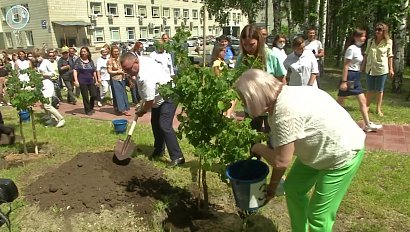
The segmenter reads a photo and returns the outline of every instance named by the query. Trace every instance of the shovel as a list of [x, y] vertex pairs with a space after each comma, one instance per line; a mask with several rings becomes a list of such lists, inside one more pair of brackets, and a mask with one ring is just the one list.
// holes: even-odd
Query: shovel
[[131, 137], [135, 128], [138, 118], [137, 114], [133, 121], [129, 130], [126, 138], [124, 142], [123, 140], [118, 140], [116, 143], [114, 150], [113, 162], [120, 165], [126, 165], [130, 162], [131, 158], [131, 154], [133, 153], [136, 146], [134, 142], [131, 139]]

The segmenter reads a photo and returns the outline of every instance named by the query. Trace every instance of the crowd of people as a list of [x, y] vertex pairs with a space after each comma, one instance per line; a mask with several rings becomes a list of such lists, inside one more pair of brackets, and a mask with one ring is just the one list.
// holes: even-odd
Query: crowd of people
[[[377, 114], [383, 115], [381, 108], [384, 86], [387, 76], [394, 76], [392, 47], [387, 24], [377, 23], [374, 38], [369, 39], [363, 53], [367, 32], [360, 29], [355, 30], [346, 44], [342, 77], [340, 81], [337, 101], [320, 89], [319, 77], [323, 78], [323, 58], [325, 54], [323, 46], [317, 38], [315, 29], [308, 29], [306, 41], [301, 35], [293, 38], [290, 44], [293, 51], [287, 54], [285, 49], [287, 38], [283, 35], [277, 35], [274, 39], [272, 50], [266, 45], [267, 29], [249, 25], [245, 26], [240, 33], [240, 54], [235, 56], [228, 37], [222, 36], [214, 48], [212, 69], [217, 77], [224, 69], [246, 67], [246, 71], [239, 77], [234, 86], [245, 107], [246, 116], [252, 118], [251, 124], [252, 128], [269, 134], [269, 140], [267, 145], [259, 143], [252, 145], [251, 152], [266, 159], [273, 169], [267, 191], [267, 200], [273, 198], [280, 180], [291, 163], [293, 156], [297, 157], [285, 181], [286, 198], [293, 231], [331, 231], [338, 208], [363, 158], [365, 132], [376, 131], [382, 127], [370, 121], [368, 112], [372, 98], [375, 94], [377, 101]], [[164, 34], [155, 51], [148, 56], [142, 55], [143, 45], [138, 42], [127, 52], [116, 46], [104, 46], [101, 50], [101, 55], [95, 63], [88, 47], [82, 47], [77, 55], [75, 48], [62, 47], [60, 58], [53, 49], [46, 54], [39, 49], [27, 54], [23, 51], [10, 55], [4, 52], [0, 67], [0, 81], [3, 88], [9, 73], [4, 64], [11, 64], [12, 69], [21, 70], [33, 67], [44, 76], [44, 97], [49, 98], [51, 103], [43, 105], [49, 116], [48, 124], [55, 122], [57, 127], [64, 126], [65, 122], [57, 107], [52, 104], [54, 97], [62, 102], [61, 89], [63, 85], [67, 90], [67, 103], [77, 104], [77, 97], [81, 94], [85, 114], [90, 115], [94, 114], [94, 105], [101, 106], [105, 98], [109, 98], [116, 112], [125, 116], [132, 116], [126, 88], [130, 89], [133, 103], [141, 103], [136, 112], [136, 116], [143, 116], [146, 112], [151, 111], [151, 124], [154, 137], [154, 150], [151, 158], [157, 158], [163, 155], [166, 146], [171, 159], [170, 166], [177, 166], [185, 163], [172, 123], [177, 108], [172, 99], [163, 99], [158, 92], [158, 86], [170, 82], [175, 74], [175, 66], [173, 56], [164, 49], [163, 44], [169, 42], [169, 36]], [[362, 129], [343, 108], [344, 99], [349, 96], [356, 96], [365, 125]], [[360, 72], [366, 73], [367, 93], [363, 90], [360, 80]], [[225, 113], [227, 117], [234, 117], [236, 100], [232, 100], [232, 107]], [[22, 72], [19, 76], [20, 81], [27, 81], [30, 77]], [[307, 194], [314, 187], [313, 195], [309, 198]], [[0, 95], [3, 104], [7, 104], [2, 96], [5, 90]]]
[[[372, 96], [377, 95], [377, 113], [382, 117], [381, 105], [384, 87], [387, 76], [394, 77], [392, 43], [389, 38], [388, 25], [379, 22], [375, 29], [375, 37], [367, 41], [366, 50], [361, 49], [366, 40], [366, 31], [359, 29], [355, 30], [346, 42], [343, 72], [339, 85], [338, 97], [336, 101], [328, 94], [320, 89], [319, 77], [323, 77], [323, 65], [324, 49], [322, 43], [316, 39], [316, 30], [312, 28], [307, 31], [307, 40], [302, 36], [297, 36], [291, 41], [292, 53], [285, 54], [286, 37], [278, 34], [274, 39], [273, 48], [269, 49], [266, 43], [266, 29], [247, 24], [240, 34], [241, 53], [233, 62], [226, 57], [229, 43], [221, 42], [214, 50], [213, 70], [217, 74], [229, 67], [228, 63], [234, 63], [236, 69], [244, 66], [248, 69], [239, 77], [234, 86], [245, 108], [247, 117], [252, 118], [251, 124], [252, 128], [269, 134], [269, 140], [266, 145], [259, 143], [251, 145], [251, 154], [264, 158], [273, 168], [267, 191], [267, 201], [273, 198], [287, 168], [292, 166], [284, 184], [292, 231], [331, 231], [335, 220], [337, 211], [346, 192], [362, 161], [365, 151], [365, 132], [376, 131], [382, 127], [370, 121], [368, 113]], [[343, 107], [344, 99], [348, 96], [357, 96], [365, 126], [361, 129]], [[366, 94], [361, 85], [360, 72], [365, 73], [368, 90]], [[313, 195], [307, 195], [313, 188]], [[294, 155], [297, 159], [292, 163]]]

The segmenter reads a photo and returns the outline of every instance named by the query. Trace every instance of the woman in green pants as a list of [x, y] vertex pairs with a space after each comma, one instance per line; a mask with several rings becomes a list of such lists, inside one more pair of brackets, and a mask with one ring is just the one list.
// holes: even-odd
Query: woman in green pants
[[[253, 153], [263, 157], [272, 167], [272, 173], [267, 193], [267, 200], [272, 199], [278, 185], [288, 166], [290, 166], [295, 154], [296, 159], [292, 166], [284, 184], [288, 209], [291, 221], [292, 231], [299, 232], [331, 232], [339, 206], [347, 190], [361, 163], [364, 153], [364, 147], [365, 135], [363, 131], [343, 108], [329, 95], [320, 89], [303, 86], [286, 86], [266, 72], [260, 70], [252, 69], [245, 72], [235, 83], [235, 87], [241, 99], [253, 118], [268, 112], [269, 118], [271, 144], [274, 149], [262, 144], [255, 144], [252, 148]], [[313, 188], [313, 193], [309, 199], [308, 192]]]

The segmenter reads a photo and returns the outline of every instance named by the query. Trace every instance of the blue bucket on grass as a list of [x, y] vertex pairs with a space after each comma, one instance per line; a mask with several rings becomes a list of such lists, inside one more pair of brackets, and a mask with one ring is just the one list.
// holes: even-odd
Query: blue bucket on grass
[[30, 114], [28, 110], [21, 110], [20, 112], [19, 110], [19, 114], [18, 112], [20, 118], [22, 122], [29, 122], [30, 120]]
[[255, 210], [263, 206], [266, 202], [266, 178], [269, 173], [269, 167], [263, 162], [259, 160], [242, 160], [229, 165], [226, 171], [226, 174], [229, 179], [231, 183], [234, 195], [235, 200], [237, 207], [243, 210]]
[[125, 133], [127, 128], [128, 121], [125, 119], [114, 119], [116, 120], [112, 120], [112, 121], [114, 128], [115, 133], [119, 134], [120, 133]]

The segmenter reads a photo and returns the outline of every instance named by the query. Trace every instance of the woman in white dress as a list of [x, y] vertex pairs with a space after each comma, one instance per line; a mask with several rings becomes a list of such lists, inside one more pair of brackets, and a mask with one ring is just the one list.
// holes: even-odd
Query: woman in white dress
[[18, 53], [18, 58], [15, 62], [15, 70], [19, 71], [19, 80], [23, 82], [28, 82], [29, 80], [29, 74], [22, 72], [32, 67], [31, 61], [27, 59], [27, 57], [25, 51], [21, 50]]

